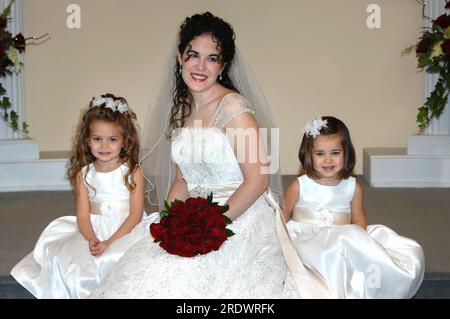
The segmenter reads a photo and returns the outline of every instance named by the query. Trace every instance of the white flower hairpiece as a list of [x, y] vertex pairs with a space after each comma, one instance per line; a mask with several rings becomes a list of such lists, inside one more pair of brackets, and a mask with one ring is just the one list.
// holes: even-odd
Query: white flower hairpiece
[[128, 110], [128, 105], [127, 103], [120, 100], [114, 100], [113, 98], [107, 97], [106, 98], [100, 97], [94, 97], [92, 101], [92, 105], [95, 106], [99, 106], [103, 104], [114, 111], [118, 111], [121, 113], [127, 112]]
[[323, 120], [322, 117], [316, 117], [316, 118], [312, 120], [309, 122], [307, 122], [304, 128], [304, 132], [308, 137], [308, 135], [313, 137], [314, 138], [320, 135], [320, 129], [327, 127], [327, 120]]

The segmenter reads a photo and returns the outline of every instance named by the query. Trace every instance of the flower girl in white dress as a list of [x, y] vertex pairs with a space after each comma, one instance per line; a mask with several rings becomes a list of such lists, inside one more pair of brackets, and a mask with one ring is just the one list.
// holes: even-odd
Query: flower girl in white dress
[[288, 221], [287, 226], [296, 250], [305, 265], [322, 277], [332, 296], [336, 298], [410, 298], [414, 296], [421, 284], [424, 274], [424, 255], [421, 246], [413, 240], [400, 236], [388, 227], [381, 225], [367, 225], [363, 202], [362, 188], [351, 175], [355, 162], [355, 153], [348, 130], [344, 123], [333, 117], [326, 116], [321, 118], [317, 118], [307, 124], [299, 152], [299, 158], [306, 173], [291, 183], [285, 194], [285, 207], [283, 211], [284, 216]]
[[86, 298], [108, 273], [129, 247], [148, 234], [148, 228], [142, 219], [144, 210], [143, 174], [138, 164], [139, 140], [135, 124], [136, 116], [129, 108], [125, 99], [111, 94], [106, 94], [99, 97], [93, 98], [83, 115], [77, 129], [68, 171], [68, 176], [76, 194], [76, 216], [65, 216], [52, 221], [41, 234], [35, 246], [34, 251], [29, 254], [12, 269], [11, 275], [37, 298]]

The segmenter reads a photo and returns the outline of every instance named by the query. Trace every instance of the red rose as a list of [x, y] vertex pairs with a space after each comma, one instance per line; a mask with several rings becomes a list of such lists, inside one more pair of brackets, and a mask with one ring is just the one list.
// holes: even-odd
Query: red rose
[[443, 14], [432, 22], [438, 25], [443, 29], [446, 29], [449, 25], [450, 27], [450, 16], [446, 15], [448, 14]]
[[417, 46], [416, 53], [419, 54], [423, 54], [427, 53], [432, 43], [432, 40], [429, 38], [423, 38], [419, 43]]
[[160, 223], [152, 223], [150, 226], [150, 232], [156, 242], [161, 241], [164, 233], [167, 233], [167, 229]]
[[213, 250], [218, 250], [226, 239], [235, 233], [225, 228], [231, 221], [223, 215], [229, 206], [221, 206], [213, 202], [212, 194], [210, 194], [207, 199], [199, 197], [193, 198], [189, 198], [184, 202], [176, 200], [170, 205], [166, 203], [166, 209], [161, 212], [162, 217], [160, 223], [153, 223], [150, 227], [150, 231], [156, 242], [160, 242], [160, 247], [164, 249], [169, 253], [185, 257], [192, 257], [201, 254], [206, 254]]
[[0, 15], [0, 28], [6, 28], [7, 26], [7, 19], [3, 16]]
[[222, 215], [217, 214], [213, 213], [215, 214], [211, 214], [210, 217], [206, 222], [206, 226], [207, 228], [216, 227], [224, 227], [226, 226], [226, 222], [223, 217]]
[[210, 230], [210, 232], [211, 236], [215, 239], [220, 240], [225, 240], [227, 236], [226, 231], [224, 228], [219, 227], [215, 227]]
[[193, 257], [197, 254], [196, 252], [193, 248], [188, 242], [181, 238], [176, 238], [178, 239], [172, 242], [171, 251], [169, 251], [169, 253], [177, 255], [184, 257]]
[[446, 39], [441, 45], [442, 50], [444, 54], [448, 57], [450, 57], [450, 40], [448, 39]]
[[209, 204], [208, 203], [207, 199], [201, 197], [198, 197], [194, 198], [189, 198], [186, 200], [186, 204], [188, 205], [192, 204], [196, 206], [205, 205]]
[[20, 33], [16, 35], [13, 40], [13, 46], [20, 52], [21, 52], [25, 51], [25, 47], [26, 45], [24, 36]]
[[218, 250], [223, 243], [227, 237], [227, 234], [225, 229], [217, 227], [210, 230], [210, 236], [207, 240], [207, 243], [209, 247], [213, 250]]

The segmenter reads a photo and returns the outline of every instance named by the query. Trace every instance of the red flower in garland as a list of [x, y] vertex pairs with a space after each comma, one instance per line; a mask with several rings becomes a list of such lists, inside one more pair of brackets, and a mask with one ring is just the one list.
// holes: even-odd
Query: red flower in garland
[[214, 250], [218, 250], [226, 239], [235, 234], [230, 230], [225, 227], [232, 222], [224, 213], [229, 209], [228, 205], [222, 206], [213, 201], [212, 192], [206, 199], [201, 197], [192, 198], [188, 198], [185, 202], [176, 200], [169, 205], [166, 201], [165, 203], [166, 209], [161, 212], [161, 218], [160, 223], [152, 223], [150, 227], [150, 232], [153, 237], [155, 242], [160, 242], [160, 246], [168, 252], [168, 253], [184, 257], [193, 257], [200, 254], [206, 254]]
[[21, 52], [25, 51], [26, 41], [22, 33], [20, 33], [16, 35], [13, 40], [13, 46], [20, 52]]

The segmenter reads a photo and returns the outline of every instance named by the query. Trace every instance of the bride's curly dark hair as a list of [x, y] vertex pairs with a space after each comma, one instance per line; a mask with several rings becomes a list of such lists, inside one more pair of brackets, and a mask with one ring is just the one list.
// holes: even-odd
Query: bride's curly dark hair
[[[209, 12], [201, 13], [186, 18], [180, 27], [178, 43], [178, 52], [182, 55], [190, 42], [195, 38], [204, 34], [210, 34], [217, 43], [217, 47], [220, 52], [220, 56], [221, 64], [226, 66], [221, 74], [221, 78], [219, 82], [222, 86], [239, 93], [232, 82], [228, 74], [235, 54], [235, 35], [232, 26], [220, 18], [215, 16]], [[172, 130], [183, 126], [187, 117], [191, 114], [191, 110], [192, 96], [179, 71], [180, 65], [177, 58], [174, 70], [174, 78], [176, 86], [173, 93], [173, 104], [171, 109], [169, 135]]]

